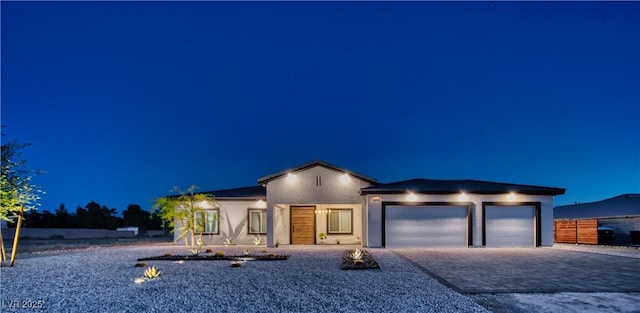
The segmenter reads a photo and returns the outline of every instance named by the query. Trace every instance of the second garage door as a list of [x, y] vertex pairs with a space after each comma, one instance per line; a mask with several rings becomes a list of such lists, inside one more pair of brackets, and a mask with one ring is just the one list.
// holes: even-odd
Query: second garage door
[[533, 247], [535, 244], [535, 234], [534, 230], [535, 218], [535, 206], [497, 206], [487, 206], [485, 209], [485, 242], [487, 247]]
[[385, 205], [385, 247], [391, 248], [412, 247], [467, 247], [469, 243], [468, 234], [469, 223], [468, 214], [468, 207], [464, 206], [438, 205]]

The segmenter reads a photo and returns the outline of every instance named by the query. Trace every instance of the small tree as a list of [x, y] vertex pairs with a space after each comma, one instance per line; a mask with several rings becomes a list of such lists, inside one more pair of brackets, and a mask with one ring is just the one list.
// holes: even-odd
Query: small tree
[[215, 199], [208, 195], [194, 192], [199, 188], [193, 184], [184, 192], [176, 186], [172, 189], [180, 195], [174, 196], [161, 197], [156, 200], [152, 208], [152, 212], [157, 213], [167, 224], [169, 228], [173, 229], [177, 226], [181, 234], [176, 238], [176, 242], [183, 239], [186, 248], [191, 250], [192, 254], [199, 254], [203, 241], [202, 237], [205, 229], [206, 220], [204, 217], [205, 210], [200, 206], [207, 204], [211, 206], [215, 206]]
[[[32, 177], [44, 172], [34, 170], [28, 167], [26, 160], [22, 159], [22, 149], [28, 146], [28, 144], [21, 144], [16, 141], [12, 141], [1, 145], [0, 190], [1, 188], [0, 201], [0, 219], [9, 222], [17, 221], [16, 233], [14, 239], [10, 265], [13, 266], [19, 238], [20, 228], [24, 214], [26, 210], [36, 209], [41, 196], [44, 192], [36, 185], [31, 182]], [[2, 244], [0, 247], [0, 266], [4, 266], [6, 262], [6, 254], [2, 236], [0, 231], [0, 241]]]

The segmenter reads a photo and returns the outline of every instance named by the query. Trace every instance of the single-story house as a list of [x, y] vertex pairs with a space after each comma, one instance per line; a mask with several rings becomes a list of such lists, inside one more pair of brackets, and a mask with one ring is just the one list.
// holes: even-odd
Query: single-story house
[[640, 194], [636, 193], [629, 193], [602, 200], [593, 202], [559, 206], [554, 208], [554, 220], [563, 220], [597, 219], [598, 226], [612, 229], [615, 233], [615, 238], [612, 244], [628, 244], [631, 242], [630, 231], [640, 231]]
[[[566, 189], [472, 180], [443, 180], [413, 179], [390, 183], [379, 183], [373, 178], [321, 161], [314, 161], [260, 178], [257, 186], [204, 192], [215, 197], [217, 203], [206, 208], [211, 222], [205, 229], [204, 244], [222, 244], [227, 237], [237, 244], [250, 244], [256, 236], [266, 237], [267, 245], [355, 244], [367, 247], [526, 247], [549, 246], [553, 245], [553, 196], [564, 194]], [[326, 234], [326, 239], [319, 239], [320, 232]]]

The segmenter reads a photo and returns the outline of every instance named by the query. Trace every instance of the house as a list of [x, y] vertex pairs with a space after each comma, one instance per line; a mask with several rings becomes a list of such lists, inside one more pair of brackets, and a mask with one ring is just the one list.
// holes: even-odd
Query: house
[[[215, 197], [215, 205], [206, 208], [210, 221], [205, 232], [205, 244], [222, 244], [227, 237], [239, 244], [250, 244], [255, 236], [265, 237], [269, 247], [278, 244], [304, 245], [325, 244], [354, 244], [370, 247], [517, 247], [549, 246], [553, 244], [553, 197], [564, 193], [566, 189], [471, 180], [441, 180], [413, 179], [390, 183], [379, 183], [373, 178], [321, 161], [314, 161], [258, 179], [258, 186], [204, 192]], [[319, 239], [319, 233], [327, 233], [327, 239]]]
[[601, 228], [611, 228], [615, 233], [615, 239], [611, 242], [614, 244], [627, 244], [632, 243], [630, 231], [640, 231], [640, 194], [634, 193], [629, 193], [598, 201], [593, 202], [559, 206], [554, 208], [554, 219], [559, 220], [570, 220], [597, 219], [597, 225]]

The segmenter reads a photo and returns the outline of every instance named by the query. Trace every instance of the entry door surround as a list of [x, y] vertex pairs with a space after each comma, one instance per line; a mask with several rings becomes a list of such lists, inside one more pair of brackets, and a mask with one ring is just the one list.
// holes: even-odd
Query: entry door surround
[[315, 231], [316, 227], [315, 222], [315, 206], [290, 206], [291, 214], [291, 244], [315, 244]]

